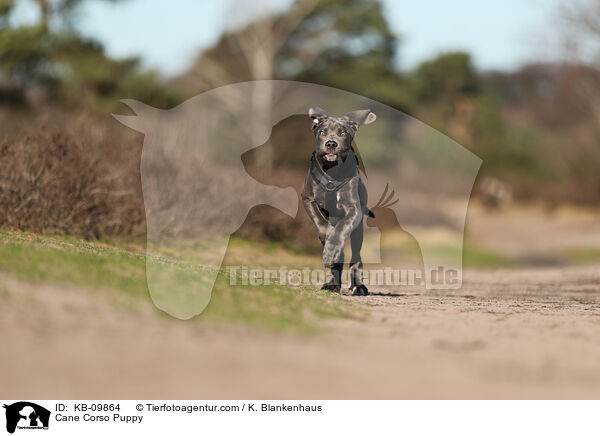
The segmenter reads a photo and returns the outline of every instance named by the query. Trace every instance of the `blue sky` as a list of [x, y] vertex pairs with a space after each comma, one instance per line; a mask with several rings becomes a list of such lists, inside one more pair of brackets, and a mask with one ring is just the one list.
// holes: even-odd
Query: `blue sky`
[[[557, 0], [451, 0], [383, 0], [386, 15], [393, 30], [402, 37], [399, 64], [402, 69], [410, 69], [441, 51], [466, 50], [472, 54], [476, 65], [483, 69], [514, 69], [528, 60], [552, 58], [558, 52], [558, 44], [553, 39], [555, 33]], [[209, 46], [217, 39], [222, 29], [234, 22], [253, 16], [246, 6], [253, 3], [272, 4], [275, 9], [285, 7], [291, 0], [170, 0], [123, 0], [119, 3], [90, 0], [82, 9], [78, 27], [85, 34], [101, 41], [109, 54], [118, 57], [140, 55], [147, 66], [157, 69], [165, 75], [172, 75], [184, 71], [201, 48]], [[27, 6], [21, 6], [20, 14], [25, 21], [33, 12]]]
[[450, 1], [432, 0], [386, 0], [385, 4], [388, 20], [396, 32], [403, 36], [403, 43], [400, 50], [401, 64], [410, 68], [422, 60], [429, 58], [440, 52], [459, 49], [471, 52], [478, 67], [486, 69], [513, 69], [527, 61], [540, 58], [547, 59], [556, 56], [559, 49], [555, 31], [557, 23], [557, 0], [454, 0]]

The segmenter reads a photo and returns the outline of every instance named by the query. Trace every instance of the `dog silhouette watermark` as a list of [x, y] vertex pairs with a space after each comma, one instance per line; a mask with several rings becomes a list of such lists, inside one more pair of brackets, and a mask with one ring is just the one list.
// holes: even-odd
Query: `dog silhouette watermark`
[[16, 429], [48, 429], [51, 412], [45, 408], [35, 403], [25, 401], [21, 401], [8, 405], [4, 404], [6, 419], [6, 429], [8, 433], [14, 433]]
[[[370, 265], [379, 266], [394, 261], [383, 247], [401, 233], [419, 251], [422, 262], [422, 282], [426, 289], [456, 289], [462, 286], [462, 255], [465, 218], [472, 188], [482, 160], [446, 136], [416, 119], [376, 101], [331, 87], [291, 81], [266, 80], [231, 84], [202, 93], [169, 110], [159, 110], [132, 100], [123, 100], [136, 115], [114, 115], [121, 122], [145, 135], [141, 161], [141, 174], [147, 226], [146, 278], [151, 297], [156, 306], [177, 318], [188, 319], [202, 312], [208, 304], [232, 234], [242, 225], [253, 206], [266, 204], [295, 220], [299, 208], [298, 187], [263, 184], [248, 174], [242, 162], [241, 155], [266, 143], [270, 138], [274, 126], [292, 116], [308, 116], [308, 108], [319, 106], [331, 113], [346, 113], [357, 108], [368, 108], [377, 115], [377, 121], [364, 130], [353, 145], [360, 159], [360, 170], [367, 188], [377, 200], [369, 204], [376, 216], [365, 219], [365, 240], [362, 250], [366, 274]], [[173, 260], [171, 254], [180, 246], [191, 247], [196, 256]], [[438, 281], [436, 274], [440, 269], [450, 276]], [[395, 271], [411, 268], [397, 264], [388, 266]], [[308, 169], [310, 155], [306, 159]]]

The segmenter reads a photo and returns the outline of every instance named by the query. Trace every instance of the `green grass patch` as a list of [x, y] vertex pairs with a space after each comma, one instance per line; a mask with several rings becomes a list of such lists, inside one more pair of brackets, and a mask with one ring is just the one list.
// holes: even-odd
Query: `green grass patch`
[[450, 244], [432, 244], [429, 248], [428, 252], [441, 262], [450, 262], [454, 263], [459, 262], [462, 254], [462, 263], [463, 267], [480, 268], [498, 268], [515, 266], [515, 262], [511, 259], [493, 251], [482, 247], [470, 241], [465, 241], [462, 252], [460, 250], [458, 245]]
[[488, 249], [483, 248], [471, 242], [466, 242], [463, 251], [463, 267], [482, 268], [499, 268], [515, 266], [515, 261], [498, 253]]
[[[148, 303], [150, 299], [146, 279], [146, 256], [142, 247], [115, 243], [90, 242], [72, 237], [46, 236], [9, 230], [0, 230], [0, 271], [27, 283], [40, 283], [63, 284], [112, 293], [123, 307], [122, 297], [127, 297], [136, 304]], [[229, 275], [219, 271], [208, 306], [204, 312], [196, 318], [196, 322], [219, 322], [260, 327], [275, 331], [298, 332], [314, 332], [319, 330], [324, 319], [353, 317], [357, 313], [351, 304], [337, 295], [306, 288], [279, 285], [257, 286], [231, 285]], [[250, 266], [254, 258], [260, 266], [275, 266], [283, 259], [298, 268], [316, 263], [314, 259], [287, 252], [281, 246], [255, 243], [235, 239], [230, 242], [229, 258]], [[178, 258], [176, 247], [170, 247], [175, 256], [153, 257], [156, 262], [174, 266], [176, 274], [172, 276], [178, 283], [200, 283], [206, 276], [207, 269], [200, 264], [192, 262], [193, 244], [182, 248], [185, 260]]]
[[600, 249], [589, 247], [587, 248], [579, 248], [568, 250], [565, 252], [564, 256], [568, 262], [575, 264], [581, 264], [592, 263], [600, 261]]
[[90, 288], [105, 288], [136, 296], [147, 296], [148, 292], [145, 283], [145, 256], [139, 253], [133, 253], [103, 244], [97, 244], [82, 240], [64, 239], [57, 237], [46, 237], [29, 233], [9, 231], [1, 231], [0, 236], [0, 271], [10, 274], [21, 280], [33, 283], [63, 283]]

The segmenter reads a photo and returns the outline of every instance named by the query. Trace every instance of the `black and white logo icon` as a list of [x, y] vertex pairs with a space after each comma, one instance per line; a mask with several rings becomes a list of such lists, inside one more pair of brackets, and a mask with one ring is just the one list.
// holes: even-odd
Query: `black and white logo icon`
[[6, 430], [10, 433], [14, 433], [16, 429], [48, 429], [49, 421], [51, 412], [45, 408], [34, 403], [25, 401], [21, 401], [8, 405], [2, 405], [6, 410]]

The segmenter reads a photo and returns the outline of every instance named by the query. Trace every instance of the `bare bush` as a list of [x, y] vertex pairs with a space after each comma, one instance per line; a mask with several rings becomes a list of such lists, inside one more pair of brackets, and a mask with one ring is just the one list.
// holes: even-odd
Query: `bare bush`
[[91, 238], [95, 238], [140, 233], [144, 231], [144, 218], [143, 205], [139, 183], [139, 156], [141, 140], [136, 147], [134, 138], [130, 137], [127, 144], [112, 138], [105, 126], [99, 128], [94, 124], [82, 120], [77, 126], [69, 128], [45, 126], [30, 127], [27, 132], [16, 133], [2, 140], [0, 144], [0, 226], [46, 233], [76, 234]]

